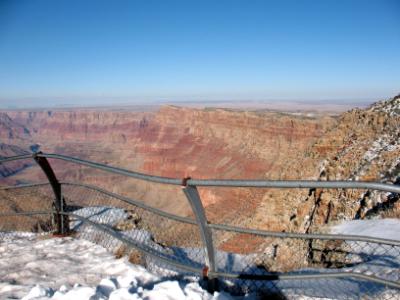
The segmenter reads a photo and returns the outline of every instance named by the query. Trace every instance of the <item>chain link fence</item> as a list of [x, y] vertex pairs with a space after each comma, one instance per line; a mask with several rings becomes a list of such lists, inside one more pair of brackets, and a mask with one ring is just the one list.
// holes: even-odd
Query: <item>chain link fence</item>
[[[304, 237], [289, 237], [282, 233], [282, 237], [270, 237], [266, 231], [263, 235], [255, 234], [241, 233], [219, 229], [213, 229], [213, 235], [217, 250], [216, 260], [218, 272], [222, 274], [236, 274], [236, 278], [228, 277], [224, 287], [238, 294], [256, 292], [271, 296], [286, 295], [286, 298], [296, 299], [301, 295], [313, 298], [344, 299], [398, 299], [400, 295], [396, 288], [389, 288], [382, 282], [373, 282], [360, 278], [364, 275], [392, 282], [400, 282], [400, 246], [380, 243], [380, 242], [349, 240], [332, 237], [323, 239]], [[267, 277], [270, 281], [262, 280]], [[290, 277], [285, 278], [284, 274]]]
[[54, 195], [49, 184], [46, 183], [37, 185], [6, 189], [0, 189], [0, 240], [4, 234], [11, 231], [31, 232], [40, 233], [54, 231], [53, 207], [54, 199]]
[[[198, 228], [194, 220], [188, 220], [192, 223], [183, 222], [169, 218], [167, 214], [157, 209], [149, 210], [134, 204], [132, 199], [98, 189], [92, 186], [81, 186], [73, 184], [63, 184], [63, 192], [70, 221], [70, 228], [77, 236], [94, 242], [107, 248], [118, 256], [127, 255], [132, 263], [143, 264], [150, 269], [160, 269], [153, 255], [159, 256], [171, 261], [199, 268], [203, 265], [204, 251]], [[87, 220], [106, 227], [110, 229], [120, 237], [118, 238], [87, 224]], [[121, 241], [121, 239], [128, 240], [134, 247]], [[152, 256], [147, 256], [146, 253], [152, 253]], [[134, 202], [140, 204], [139, 200]], [[135, 250], [139, 248], [141, 251]]]
[[[193, 212], [185, 216], [173, 214], [135, 199], [91, 185], [69, 182], [58, 182], [60, 189], [52, 189], [51, 183], [0, 188], [0, 241], [15, 238], [15, 232], [22, 234], [36, 233], [45, 234], [59, 233], [60, 228], [73, 237], [89, 240], [106, 248], [118, 257], [127, 256], [132, 263], [143, 265], [151, 271], [163, 276], [191, 276], [209, 283], [208, 288], [225, 290], [235, 295], [256, 294], [261, 298], [275, 299], [400, 299], [400, 242], [374, 238], [337, 235], [270, 232], [239, 227], [231, 211], [229, 215], [230, 225], [219, 224], [217, 214], [205, 209], [195, 185], [191, 185], [185, 180], [180, 182], [184, 196], [178, 199], [186, 199]], [[59, 191], [58, 199], [62, 199], [62, 205], [56, 203], [55, 191]], [[177, 185], [176, 181], [169, 179], [167, 183]]]

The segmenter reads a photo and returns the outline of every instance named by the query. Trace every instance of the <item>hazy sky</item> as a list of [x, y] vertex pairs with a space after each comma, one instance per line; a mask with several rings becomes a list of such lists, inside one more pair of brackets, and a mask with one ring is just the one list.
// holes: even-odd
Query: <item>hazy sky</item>
[[389, 97], [400, 92], [400, 1], [352, 1], [348, 0], [298, 1], [189, 1], [137, 1], [11, 0], [0, 0], [0, 106], [12, 106], [62, 104], [95, 104], [173, 100], [315, 99], [372, 99]]

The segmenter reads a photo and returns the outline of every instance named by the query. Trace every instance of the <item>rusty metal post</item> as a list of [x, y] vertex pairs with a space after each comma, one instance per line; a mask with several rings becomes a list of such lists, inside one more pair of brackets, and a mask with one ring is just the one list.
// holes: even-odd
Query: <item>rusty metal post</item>
[[33, 158], [37, 164], [41, 167], [42, 170], [45, 174], [53, 190], [55, 197], [53, 205], [56, 211], [54, 215], [54, 219], [57, 227], [57, 234], [63, 235], [69, 232], [69, 223], [68, 216], [63, 214], [65, 207], [65, 202], [62, 193], [61, 185], [56, 176], [50, 164], [47, 159], [47, 158], [40, 156], [41, 152], [33, 154]]

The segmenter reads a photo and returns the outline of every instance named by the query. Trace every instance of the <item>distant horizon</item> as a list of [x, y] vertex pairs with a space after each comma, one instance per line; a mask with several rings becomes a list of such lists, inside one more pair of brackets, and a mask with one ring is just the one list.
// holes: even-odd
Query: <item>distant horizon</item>
[[268, 109], [268, 107], [290, 107], [290, 105], [295, 105], [292, 110], [302, 110], [301, 107], [307, 107], [303, 110], [309, 110], [313, 107], [317, 108], [326, 107], [328, 109], [334, 107], [343, 107], [343, 110], [359, 107], [360, 108], [366, 107], [376, 102], [390, 99], [391, 97], [383, 99], [324, 99], [323, 102], [318, 99], [264, 99], [230, 100], [226, 99], [194, 100], [164, 100], [146, 101], [114, 102], [78, 103], [57, 103], [45, 105], [36, 105], [38, 104], [28, 105], [18, 104], [0, 105], [0, 110], [40, 110], [53, 109], [57, 110], [72, 109], [125, 109], [141, 107], [142, 108], [146, 107], [153, 108], [170, 105], [174, 106], [189, 107], [239, 108]]
[[0, 109], [23, 109], [70, 108], [112, 107], [133, 106], [152, 106], [182, 104], [205, 104], [226, 103], [234, 106], [243, 103], [261, 103], [265, 104], [278, 102], [287, 103], [295, 103], [304, 104], [308, 103], [316, 105], [361, 105], [366, 106], [379, 101], [391, 99], [400, 93], [395, 93], [385, 97], [364, 97], [356, 98], [352, 97], [340, 98], [290, 98], [286, 97], [266, 98], [239, 98], [227, 99], [221, 98], [207, 99], [184, 97], [179, 97], [175, 98], [169, 97], [160, 97], [159, 99], [145, 98], [141, 100], [134, 97], [72, 97], [73, 100], [68, 101], [63, 97], [41, 97], [23, 98], [8, 100], [0, 98]]
[[332, 97], [328, 96], [322, 97], [268, 97], [251, 96], [247, 97], [243, 96], [221, 97], [209, 97], [200, 95], [196, 97], [192, 96], [158, 97], [145, 96], [141, 97], [133, 96], [55, 96], [16, 97], [0, 97], [0, 108], [11, 107], [28, 107], [32, 108], [43, 107], [62, 107], [66, 106], [71, 107], [101, 106], [140, 105], [153, 105], [181, 103], [207, 103], [224, 102], [229, 103], [252, 102], [272, 103], [277, 102], [335, 104], [371, 104], [378, 101], [387, 100], [392, 98], [400, 93], [400, 87], [398, 92], [389, 93], [385, 96], [353, 97], [349, 96], [345, 97]]

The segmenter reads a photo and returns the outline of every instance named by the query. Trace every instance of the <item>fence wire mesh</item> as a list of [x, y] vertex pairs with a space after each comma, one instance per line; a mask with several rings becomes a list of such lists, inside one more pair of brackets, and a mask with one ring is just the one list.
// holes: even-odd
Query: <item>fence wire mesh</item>
[[347, 278], [327, 278], [301, 279], [293, 279], [287, 280], [283, 279], [266, 281], [267, 280], [249, 280], [239, 279], [235, 280], [221, 277], [221, 288], [228, 290], [233, 294], [242, 295], [244, 292], [255, 295], [253, 291], [257, 291], [256, 299], [286, 299], [290, 300], [305, 299], [316, 299], [321, 300], [336, 299], [341, 300], [366, 299], [371, 300], [375, 299], [380, 300], [390, 300], [399, 299], [399, 291], [379, 283], [372, 283], [366, 280]]
[[367, 282], [356, 278], [323, 278], [325, 274], [341, 272], [360, 274], [394, 282], [400, 282], [400, 246], [370, 242], [334, 239], [329, 240], [313, 238], [284, 238], [266, 237], [253, 234], [232, 232], [216, 229], [212, 229], [216, 251], [216, 261], [218, 271], [224, 273], [234, 273], [243, 277], [254, 275], [258, 276], [287, 274], [300, 275], [321, 275], [313, 280], [280, 280], [272, 281], [236, 279], [227, 281], [226, 288], [233, 290], [237, 293], [244, 293], [255, 292], [270, 293], [275, 290], [277, 295], [281, 294], [296, 299], [296, 295], [307, 295], [311, 297], [319, 297], [331, 299], [357, 299], [361, 296], [366, 299], [400, 299], [399, 290], [393, 289], [386, 290], [384, 284]]
[[[167, 268], [164, 263], [160, 263], [155, 257], [161, 257], [179, 263], [201, 269], [204, 264], [204, 250], [202, 246], [199, 230], [196, 225], [181, 222], [167, 218], [115, 198], [100, 191], [81, 186], [63, 185], [63, 194], [67, 205], [70, 222], [70, 228], [77, 236], [94, 242], [103, 246], [113, 252], [118, 257], [127, 255], [132, 263], [145, 265], [149, 269], [168, 275], [169, 270], [173, 272], [178, 271], [172, 265]], [[82, 217], [104, 227], [112, 230], [118, 237], [110, 235], [99, 228], [87, 223], [78, 217]], [[147, 256], [143, 251], [153, 254]], [[129, 243], [121, 241], [121, 239], [128, 241]], [[133, 249], [132, 244], [138, 246]]]
[[32, 232], [51, 232], [54, 228], [54, 223], [52, 214], [54, 199], [54, 195], [49, 184], [44, 185], [30, 186], [20, 188], [0, 189], [0, 238], [9, 231]]

